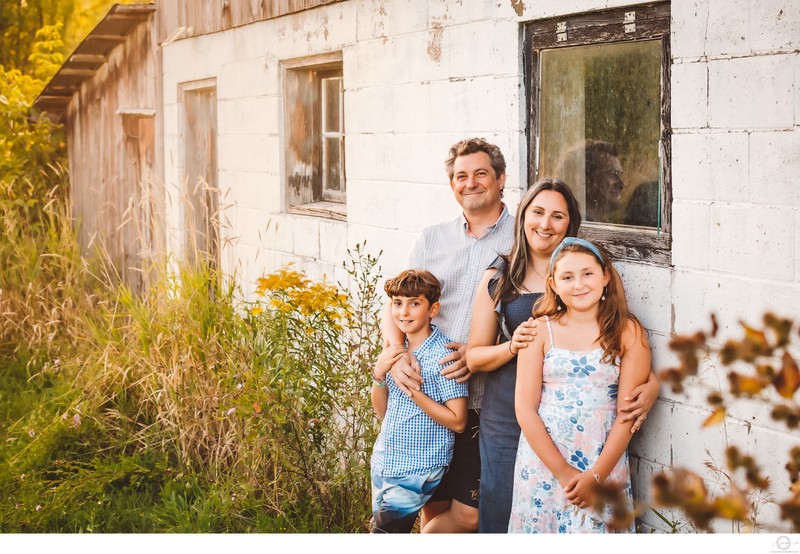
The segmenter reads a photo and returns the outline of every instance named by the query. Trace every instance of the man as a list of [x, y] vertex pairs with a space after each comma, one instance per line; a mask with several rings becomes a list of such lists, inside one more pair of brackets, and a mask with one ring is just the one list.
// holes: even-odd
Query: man
[[[443, 370], [445, 376], [461, 381], [469, 380], [469, 406], [467, 430], [457, 435], [452, 464], [433, 497], [422, 511], [422, 525], [424, 532], [472, 532], [477, 530], [480, 469], [478, 434], [479, 415], [485, 377], [481, 375], [471, 376], [463, 358], [469, 332], [469, 325], [476, 288], [485, 270], [498, 254], [506, 254], [512, 246], [514, 219], [502, 202], [506, 176], [504, 157], [498, 147], [479, 138], [471, 138], [459, 142], [452, 146], [445, 164], [454, 196], [464, 212], [456, 219], [426, 228], [413, 247], [407, 267], [431, 271], [442, 282], [441, 312], [433, 321], [441, 331], [455, 341], [447, 346], [457, 352], [442, 360], [442, 365], [452, 360], [458, 360]], [[400, 362], [392, 369], [392, 377], [408, 395], [419, 389], [420, 378], [408, 364]], [[400, 333], [384, 318], [384, 335], [390, 344], [398, 344]]]
[[623, 170], [616, 147], [610, 143], [601, 141], [587, 140], [585, 148], [586, 204], [586, 221], [610, 222], [613, 214], [620, 206], [625, 182], [623, 178]]

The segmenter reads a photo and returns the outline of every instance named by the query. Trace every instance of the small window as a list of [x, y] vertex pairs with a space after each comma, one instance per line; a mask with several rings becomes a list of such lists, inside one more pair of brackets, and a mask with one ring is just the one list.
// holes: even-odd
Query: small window
[[346, 216], [345, 141], [343, 83], [341, 54], [335, 54], [284, 63], [285, 123], [286, 204], [288, 211], [345, 220]]
[[526, 27], [529, 85], [531, 153], [531, 183], [544, 176], [558, 176], [571, 187], [581, 205], [583, 220], [581, 234], [602, 243], [618, 258], [670, 264], [670, 213], [669, 16], [669, 3], [661, 3], [534, 22]]

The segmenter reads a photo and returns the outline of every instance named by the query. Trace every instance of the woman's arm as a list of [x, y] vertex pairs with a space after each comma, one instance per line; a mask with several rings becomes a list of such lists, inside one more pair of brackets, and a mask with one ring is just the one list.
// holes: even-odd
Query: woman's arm
[[[583, 507], [591, 503], [594, 487], [598, 481], [603, 481], [609, 476], [628, 446], [632, 435], [631, 430], [633, 423], [630, 419], [623, 421], [618, 417], [614, 422], [601, 452], [593, 467], [573, 479], [565, 490], [567, 497], [573, 504]], [[650, 371], [650, 350], [644, 329], [633, 320], [629, 320], [623, 333], [623, 353], [621, 359], [618, 388], [618, 398], [630, 394], [633, 389], [645, 382]]]
[[411, 398], [431, 419], [443, 426], [457, 433], [461, 433], [466, 429], [467, 417], [467, 397], [460, 397], [449, 400], [443, 405], [433, 400], [422, 391], [415, 391]]
[[510, 343], [497, 344], [498, 325], [494, 302], [488, 291], [488, 283], [497, 270], [492, 268], [486, 271], [477, 289], [471, 319], [469, 340], [467, 346], [466, 357], [467, 365], [471, 372], [489, 372], [497, 369], [510, 361], [517, 354], [509, 349]]
[[538, 413], [542, 390], [543, 366], [546, 344], [546, 339], [537, 336], [531, 344], [519, 353], [515, 394], [515, 407], [516, 415], [524, 436], [528, 443], [536, 454], [558, 480], [563, 488], [570, 480], [579, 471], [567, 463], [554, 443]]

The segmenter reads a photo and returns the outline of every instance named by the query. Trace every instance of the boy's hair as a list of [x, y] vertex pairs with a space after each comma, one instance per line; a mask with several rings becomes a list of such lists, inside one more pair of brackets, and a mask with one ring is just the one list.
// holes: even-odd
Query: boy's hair
[[431, 272], [424, 270], [412, 270], [403, 271], [395, 277], [387, 280], [384, 287], [386, 294], [391, 298], [396, 296], [413, 297], [424, 295], [432, 305], [439, 300], [441, 292], [441, 285], [438, 279]]

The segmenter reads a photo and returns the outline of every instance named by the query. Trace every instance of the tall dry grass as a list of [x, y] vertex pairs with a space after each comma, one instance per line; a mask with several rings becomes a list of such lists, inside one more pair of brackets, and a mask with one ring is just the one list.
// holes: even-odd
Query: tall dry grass
[[0, 450], [0, 531], [211, 532], [298, 531], [355, 532], [365, 530], [369, 511], [368, 452], [377, 430], [368, 401], [369, 370], [378, 348], [375, 260], [356, 247], [347, 267], [351, 280], [346, 286], [313, 282], [298, 273], [295, 285], [266, 290], [258, 305], [246, 304], [242, 287], [213, 264], [196, 264], [168, 273], [164, 267], [146, 291], [137, 292], [117, 281], [106, 264], [81, 257], [65, 197], [56, 195], [35, 215], [17, 207], [0, 206], [5, 239], [0, 247], [3, 266], [0, 297], [0, 352], [7, 377], [0, 389], [5, 441]]

